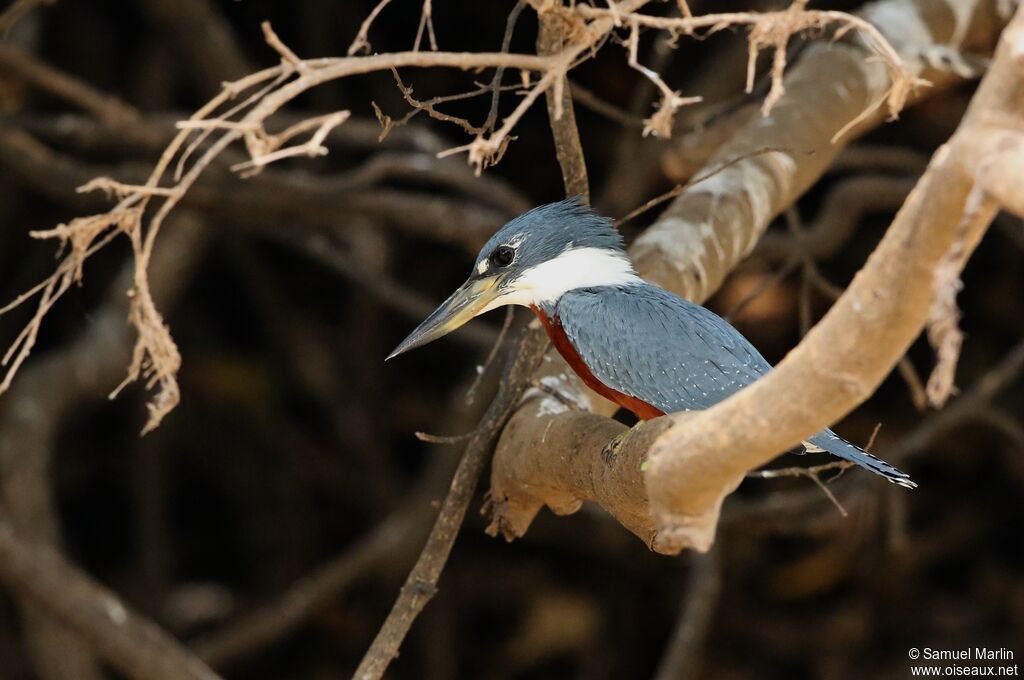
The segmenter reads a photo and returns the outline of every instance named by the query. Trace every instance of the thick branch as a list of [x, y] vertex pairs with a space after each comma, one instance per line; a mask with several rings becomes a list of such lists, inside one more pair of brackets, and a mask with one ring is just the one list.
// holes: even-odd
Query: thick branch
[[148, 142], [154, 139], [155, 131], [144, 126], [140, 113], [135, 108], [115, 97], [99, 91], [88, 84], [35, 59], [18, 48], [0, 42], [0, 70], [12, 74], [41, 89], [51, 92], [56, 96], [71, 102], [94, 115], [106, 125], [118, 130], [134, 142]]
[[[767, 117], [750, 110], [746, 122], [704, 167], [710, 169], [755, 150], [770, 148], [781, 150], [745, 158], [680, 195], [633, 246], [632, 253], [641, 275], [696, 302], [704, 300], [717, 289], [726, 275], [752, 250], [772, 219], [817, 181], [846, 142], [885, 119], [886, 109], [877, 106], [886, 93], [889, 83], [886, 66], [865, 46], [856, 42], [818, 43], [809, 47], [785, 78], [785, 93]], [[928, 96], [940, 86], [959, 80], [954, 72], [929, 69], [926, 56], [934, 52], [956, 56], [956, 50], [993, 44], [998, 25], [988, 17], [995, 15], [994, 2], [982, 1], [967, 3], [931, 0], [917, 4], [898, 0], [868, 4], [859, 15], [877, 25], [899, 52], [934, 85], [916, 90], [914, 97]], [[867, 110], [876, 111], [837, 141], [833, 138]], [[924, 34], [934, 42], [924, 45], [912, 42]], [[976, 14], [990, 20], [974, 20]]]
[[[19, 532], [42, 544], [60, 545], [60, 531], [52, 485], [50, 465], [61, 421], [75, 405], [91, 398], [102, 398], [117, 381], [130, 354], [130, 326], [125, 322], [127, 303], [123, 292], [130, 275], [130, 265], [113, 287], [107, 302], [95, 316], [87, 331], [71, 343], [53, 351], [27, 368], [17, 389], [0, 404], [0, 490], [6, 509]], [[57, 620], [30, 600], [22, 598], [27, 634], [37, 668], [44, 678], [63, 678], [71, 675], [82, 678], [100, 677], [84, 646]], [[189, 271], [204, 251], [200, 229], [186, 212], [169, 235], [150, 270], [155, 292], [165, 304], [172, 305], [189, 279]], [[53, 654], [54, 648], [63, 650], [62, 654]]]
[[1024, 174], [1024, 136], [1018, 131], [1007, 130], [1002, 135], [1003, 141], [997, 144], [998, 151], [985, 161], [978, 173], [979, 186], [1005, 209], [1024, 219], [1024, 193], [1021, 192], [1020, 181]]
[[920, 333], [929, 314], [936, 268], [954, 246], [967, 256], [976, 245], [997, 210], [994, 204], [969, 200], [981, 161], [997, 150], [1003, 122], [1020, 125], [1020, 96], [1023, 89], [1020, 42], [1024, 39], [1024, 9], [1005, 32], [992, 65], [957, 132], [937, 153], [871, 258], [827, 315], [772, 373], [709, 410], [681, 419], [652, 446], [646, 478], [653, 513], [658, 524], [657, 549], [673, 552], [689, 547], [705, 550], [711, 545], [722, 500], [739, 484], [745, 473], [838, 419], [870, 395]]
[[[959, 220], [971, 185], [960, 164], [943, 153], [907, 205], [885, 242], [855, 285], [832, 314], [842, 314], [839, 324], [811, 333], [804, 346], [787, 359], [786, 384], [774, 373], [747, 391], [714, 410], [692, 415], [704, 425], [678, 426], [660, 436], [645, 477], [660, 530], [624, 521], [635, 534], [656, 533], [653, 549], [673, 553], [685, 547], [709, 548], [722, 498], [740, 483], [744, 474], [832, 422], [869, 395], [920, 330], [930, 300], [933, 266], [962, 231]], [[787, 95], [777, 104], [770, 119], [752, 120], [738, 136], [747, 140], [719, 154], [720, 158], [732, 157], [737, 146], [747, 151], [769, 145], [791, 146], [808, 135], [819, 137], [826, 149], [807, 160], [797, 154], [773, 153], [750, 158], [686, 192], [632, 251], [647, 276], [694, 299], [703, 299], [717, 287], [725, 273], [746, 254], [745, 238], [753, 245], [771, 216], [799, 194], [825, 170], [834, 151], [827, 140], [862, 109], [847, 108], [852, 85], [843, 80], [845, 74], [860, 83], [862, 103], [869, 93], [862, 53], [847, 44], [826, 49], [787, 81]], [[578, 483], [578, 475], [597, 475], [593, 459], [570, 458], [580, 469], [560, 469], [567, 461], [554, 453], [564, 449], [549, 445], [544, 433], [563, 432], [563, 442], [590, 437], [598, 421], [572, 426], [579, 414], [566, 414], [533, 421], [516, 419], [515, 439], [503, 440], [492, 474], [495, 486], [513, 503], [496, 506], [495, 527], [507, 528], [506, 536], [522, 535], [541, 501], [564, 511], [572, 508], [571, 498], [621, 505], [622, 499], [593, 493], [589, 483]], [[966, 229], [966, 253], [970, 252], [992, 211], [976, 214]], [[549, 399], [523, 408], [542, 414], [559, 408]], [[846, 370], [836, 370], [839, 353], [852, 352]], [[541, 479], [549, 479], [541, 498], [531, 486]], [[696, 219], [689, 221], [677, 219], [680, 204]], [[821, 84], [835, 77], [841, 82], [823, 94]], [[948, 38], [950, 26], [935, 27], [940, 38]], [[914, 314], [904, 315], [905, 305], [916, 305]], [[922, 199], [922, 192], [937, 195], [937, 201]], [[725, 451], [745, 451], [740, 457], [724, 455]], [[642, 497], [632, 496], [629, 503], [642, 504]], [[743, 408], [728, 406], [742, 397]], [[729, 415], [714, 416], [720, 409], [729, 408]], [[832, 73], [828, 64], [845, 66]], [[826, 114], [817, 119], [818, 103]], [[916, 229], [919, 219], [929, 230]], [[913, 284], [913, 296], [903, 294]], [[775, 380], [773, 389], [761, 386]], [[878, 343], [886, 349], [875, 354]]]
[[576, 411], [557, 416], [549, 415], [536, 416], [533, 409], [524, 408], [519, 411], [506, 427], [496, 452], [491, 483], [492, 521], [487, 531], [492, 535], [501, 534], [509, 540], [522, 536], [540, 509], [546, 504], [557, 514], [570, 514], [578, 510], [583, 501], [595, 501], [648, 545], [653, 545], [655, 528], [650, 512], [641, 470], [650, 444], [672, 423], [666, 418], [659, 418], [630, 430], [616, 421], [590, 412]]
[[123, 604], [117, 596], [65, 561], [53, 548], [29, 543], [19, 537], [6, 519], [0, 519], [0, 578], [15, 592], [34, 601], [65, 623], [117, 669], [129, 677], [141, 680], [216, 680], [218, 676], [187, 650], [158, 627]]

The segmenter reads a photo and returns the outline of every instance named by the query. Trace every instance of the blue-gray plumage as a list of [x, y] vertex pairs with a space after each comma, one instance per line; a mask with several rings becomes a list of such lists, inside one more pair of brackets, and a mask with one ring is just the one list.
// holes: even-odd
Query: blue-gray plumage
[[[637, 277], [616, 228], [606, 219], [574, 199], [533, 209], [506, 224], [486, 243], [475, 263], [471, 278], [404, 340], [391, 356], [436, 339], [483, 312], [507, 304], [527, 305], [537, 313], [557, 349], [590, 387], [643, 418], [679, 411], [707, 409], [771, 371], [771, 366], [736, 329], [712, 312]], [[806, 440], [805, 448], [825, 450], [906, 487], [915, 487], [906, 474], [825, 429]]]
[[[665, 413], [706, 409], [755, 381], [773, 368], [737, 330], [716, 314], [649, 283], [639, 282], [630, 284], [576, 289], [565, 293], [546, 312], [560, 321], [566, 335], [594, 376], [607, 386], [648, 403]], [[907, 475], [826, 429], [808, 439], [809, 444], [862, 466], [900, 485], [914, 487]]]

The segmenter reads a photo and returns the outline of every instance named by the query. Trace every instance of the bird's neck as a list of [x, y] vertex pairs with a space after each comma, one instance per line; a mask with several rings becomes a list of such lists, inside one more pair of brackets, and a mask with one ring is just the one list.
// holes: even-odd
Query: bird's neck
[[516, 281], [513, 295], [516, 299], [504, 302], [550, 309], [562, 295], [574, 289], [642, 283], [625, 251], [606, 248], [583, 247], [570, 249], [551, 259], [527, 270]]

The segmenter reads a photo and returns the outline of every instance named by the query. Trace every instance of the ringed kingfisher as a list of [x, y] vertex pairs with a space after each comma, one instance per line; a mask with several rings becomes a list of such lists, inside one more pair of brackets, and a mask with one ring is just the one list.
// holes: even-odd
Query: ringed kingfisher
[[[588, 387], [645, 421], [672, 412], [707, 409], [766, 374], [772, 367], [747, 339], [717, 314], [639, 278], [625, 250], [623, 240], [613, 223], [574, 198], [534, 208], [508, 222], [483, 246], [468, 280], [419, 325], [387, 358], [393, 357], [445, 335], [480, 314], [500, 306], [519, 305], [533, 309], [555, 347]], [[865, 468], [903, 487], [915, 488], [908, 475], [825, 429], [803, 441], [805, 451], [825, 451]]]

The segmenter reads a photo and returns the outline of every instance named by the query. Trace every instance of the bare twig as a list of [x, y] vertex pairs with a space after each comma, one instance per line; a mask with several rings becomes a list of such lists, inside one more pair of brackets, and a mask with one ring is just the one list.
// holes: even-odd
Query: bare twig
[[[786, 211], [787, 223], [792, 239], [789, 249], [792, 253], [787, 263], [802, 262], [802, 275], [799, 302], [800, 332], [801, 338], [808, 333], [813, 323], [811, 316], [811, 290], [814, 289], [833, 302], [839, 299], [843, 291], [824, 276], [811, 252], [808, 233], [804, 228], [795, 207]], [[912, 403], [920, 411], [927, 407], [928, 399], [918, 373], [908, 357], [904, 355], [896, 366], [908, 389]], [[893, 188], [891, 182], [882, 182], [881, 187], [869, 178], [852, 178], [850, 182], [841, 184], [830, 196], [843, 198], [854, 195], [846, 189], [879, 189], [874, 198], [856, 202], [856, 205], [875, 205], [880, 194], [883, 201], [893, 198], [887, 192]], [[863, 208], [852, 208], [833, 222], [837, 230], [852, 229]], [[837, 240], [836, 234], [828, 235], [828, 228], [820, 215], [816, 220], [818, 240], [812, 242], [819, 244]], [[835, 214], [837, 205], [846, 205], [846, 200], [832, 202], [826, 199], [826, 209], [822, 211], [830, 215]], [[904, 196], [909, 190], [903, 191], [897, 182], [897, 192]]]
[[650, 117], [644, 120], [643, 135], [651, 134], [657, 137], [666, 138], [671, 137], [672, 128], [676, 111], [683, 106], [699, 102], [703, 99], [699, 96], [684, 97], [670, 88], [655, 71], [640, 64], [637, 55], [639, 40], [639, 19], [634, 15], [630, 20], [630, 35], [626, 45], [629, 57], [628, 62], [631, 67], [642, 74], [657, 87], [661, 94], [661, 101], [657, 112]]
[[489, 91], [489, 88], [480, 88], [464, 94], [436, 97], [426, 101], [419, 101], [412, 96], [413, 92], [412, 88], [404, 84], [396, 70], [391, 69], [398, 88], [406, 102], [413, 107], [413, 111], [401, 120], [393, 122], [388, 128], [398, 125], [403, 125], [408, 122], [416, 112], [424, 112], [433, 119], [445, 122], [450, 122], [458, 125], [469, 134], [480, 134], [486, 128], [474, 126], [465, 119], [438, 111], [434, 108], [438, 104], [450, 101], [455, 101], [479, 95]]
[[[665, 192], [649, 200], [626, 215], [616, 220], [616, 224], [620, 226], [625, 223], [676, 197], [680, 196], [689, 189], [696, 186], [705, 181], [712, 178], [736, 164], [742, 161], [766, 154], [779, 153], [796, 153], [792, 150], [769, 147], [747, 152], [728, 159], [698, 175], [690, 178], [684, 183], [680, 184]], [[805, 152], [809, 155], [814, 152]]]
[[804, 477], [810, 479], [825, 495], [843, 517], [847, 517], [848, 513], [822, 478], [822, 473], [837, 470], [841, 472], [852, 467], [853, 463], [846, 461], [834, 461], [829, 463], [808, 467], [801, 467], [797, 466], [749, 472], [746, 476], [755, 478], [770, 479], [785, 477]]
[[[347, 50], [347, 54], [351, 56], [361, 51], [369, 52], [371, 48], [368, 38], [368, 31], [377, 17], [386, 6], [390, 4], [391, 0], [380, 0], [360, 26], [359, 31]], [[419, 40], [414, 51], [418, 51], [418, 46]]]
[[466, 392], [465, 399], [467, 405], [472, 405], [475, 401], [477, 391], [482, 383], [482, 381], [488, 370], [493, 364], [498, 355], [499, 351], [504, 344], [515, 317], [515, 308], [509, 307], [506, 311], [505, 317], [500, 331], [483, 363], [477, 369], [477, 374], [473, 381], [470, 385]]
[[596, 93], [574, 81], [571, 83], [571, 93], [574, 101], [588, 109], [628, 129], [642, 129], [645, 123], [641, 117], [636, 116], [612, 103], [600, 98]]
[[438, 50], [432, 15], [432, 0], [423, 0], [420, 22], [418, 27], [413, 49], [417, 52], [420, 48], [424, 31], [425, 28], [426, 30], [432, 52]]
[[[487, 132], [493, 132], [499, 111], [500, 95], [502, 88], [502, 79], [505, 71], [504, 67], [498, 67], [495, 72], [490, 85], [492, 92], [491, 105], [483, 127]], [[526, 4], [521, 0], [517, 0], [506, 20], [506, 25], [501, 48], [501, 53], [509, 53], [511, 41], [519, 17]]]

